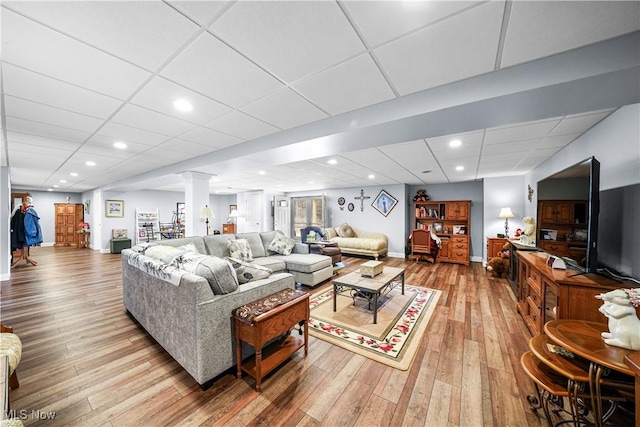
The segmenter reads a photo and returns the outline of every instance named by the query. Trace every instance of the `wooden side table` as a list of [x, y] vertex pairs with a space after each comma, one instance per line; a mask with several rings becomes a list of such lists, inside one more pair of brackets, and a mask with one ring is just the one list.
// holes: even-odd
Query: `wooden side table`
[[89, 242], [90, 232], [88, 231], [82, 231], [82, 230], [77, 232], [78, 234], [77, 248], [85, 248], [89, 247]]
[[[310, 313], [309, 300], [309, 294], [300, 290], [286, 289], [232, 310], [236, 343], [237, 365], [237, 379], [242, 378], [242, 370], [256, 379], [256, 391], [260, 392], [262, 388], [262, 378], [277, 367], [299, 349], [304, 346], [306, 356], [308, 352], [308, 321]], [[255, 359], [243, 364], [242, 357], [242, 341], [255, 348]], [[290, 335], [290, 330], [297, 324], [304, 324], [304, 332], [303, 339]], [[281, 340], [263, 349], [264, 345], [269, 341], [283, 335]]]
[[224, 223], [222, 232], [224, 234], [235, 234], [235, 224], [233, 223]]

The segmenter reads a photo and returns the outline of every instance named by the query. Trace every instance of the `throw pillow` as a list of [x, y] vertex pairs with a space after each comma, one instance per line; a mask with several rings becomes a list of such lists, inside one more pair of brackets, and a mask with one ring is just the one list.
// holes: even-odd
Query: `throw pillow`
[[268, 247], [268, 250], [274, 252], [284, 255], [290, 255], [295, 245], [295, 240], [287, 237], [282, 234], [277, 234], [275, 238], [271, 242]]
[[346, 223], [344, 223], [339, 226], [337, 231], [339, 236], [347, 238], [351, 237], [355, 237], [355, 233], [351, 227], [351, 226]]
[[251, 249], [247, 239], [238, 239], [234, 240], [227, 241], [227, 246], [229, 250], [231, 258], [238, 259], [247, 262], [253, 261], [253, 257]]
[[238, 281], [240, 284], [244, 284], [254, 280], [264, 279], [270, 276], [273, 272], [270, 268], [242, 261], [231, 257], [225, 258], [228, 262], [235, 270]]
[[239, 283], [234, 270], [224, 259], [207, 255], [198, 255], [191, 252], [185, 252], [176, 263], [179, 268], [205, 278], [208, 282], [214, 294], [218, 295], [231, 293], [237, 290]]

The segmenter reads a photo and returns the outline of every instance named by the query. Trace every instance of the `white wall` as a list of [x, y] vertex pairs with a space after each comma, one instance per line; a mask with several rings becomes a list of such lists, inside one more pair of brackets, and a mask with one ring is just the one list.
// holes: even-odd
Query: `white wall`
[[11, 207], [10, 192], [11, 194], [9, 168], [5, 166], [0, 166], [0, 200], [4, 206], [0, 212], [0, 221], [2, 225], [0, 229], [0, 253], [3, 254], [2, 259], [0, 262], [0, 280], [8, 280], [10, 276], [10, 266], [11, 256], [10, 252], [11, 248], [10, 239], [11, 238], [10, 231]]
[[[327, 227], [336, 227], [343, 223], [347, 223], [358, 229], [383, 233], [388, 236], [388, 256], [405, 258], [405, 242], [407, 235], [406, 217], [407, 207], [407, 187], [403, 184], [397, 185], [357, 187], [288, 193], [288, 197], [296, 197], [318, 195], [325, 195], [327, 206]], [[398, 200], [398, 202], [386, 217], [379, 212], [371, 205], [382, 189]], [[359, 210], [361, 206], [360, 200], [355, 198], [360, 196], [360, 189], [364, 190], [364, 197], [371, 197], [363, 201], [363, 211]], [[340, 197], [344, 197], [346, 201], [342, 209], [337, 202]], [[354, 203], [354, 211], [348, 211], [347, 207], [349, 203]]]
[[505, 220], [497, 218], [502, 207], [510, 207], [515, 216], [515, 218], [509, 220], [509, 236], [513, 237], [515, 232], [518, 228], [522, 229], [524, 225], [522, 221], [522, 217], [527, 216], [528, 206], [531, 202], [528, 201], [526, 187], [523, 176], [514, 176], [512, 177], [485, 178], [483, 182], [484, 205], [483, 210], [483, 239], [482, 256], [483, 260], [487, 261], [486, 242], [486, 237], [497, 237], [497, 233], [504, 234], [504, 226]]
[[[470, 181], [466, 182], [445, 184], [430, 184], [419, 186], [410, 186], [407, 201], [409, 206], [412, 206], [413, 198], [416, 194], [418, 189], [425, 189], [431, 201], [446, 201], [467, 200], [471, 200], [470, 215], [470, 246], [469, 250], [471, 262], [481, 262], [485, 245], [483, 227], [484, 203], [485, 196], [482, 181]], [[407, 234], [411, 229], [413, 220], [407, 224]]]

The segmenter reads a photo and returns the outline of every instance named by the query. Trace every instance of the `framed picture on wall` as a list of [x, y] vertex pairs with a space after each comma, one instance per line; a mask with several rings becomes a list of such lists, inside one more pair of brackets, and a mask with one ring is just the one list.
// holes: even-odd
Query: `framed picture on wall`
[[124, 200], [106, 200], [105, 215], [107, 217], [120, 217], [120, 218], [124, 217]]
[[392, 196], [384, 190], [381, 190], [377, 197], [376, 197], [372, 203], [372, 206], [379, 212], [386, 217], [396, 205], [398, 201]]

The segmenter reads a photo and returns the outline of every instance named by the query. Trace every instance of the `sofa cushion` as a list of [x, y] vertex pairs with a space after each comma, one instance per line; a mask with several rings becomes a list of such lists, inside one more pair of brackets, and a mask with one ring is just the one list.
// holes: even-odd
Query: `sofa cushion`
[[342, 223], [337, 229], [337, 234], [341, 237], [349, 238], [352, 237], [356, 237], [355, 233], [351, 226], [346, 223]]
[[286, 262], [278, 255], [277, 257], [271, 256], [258, 258], [254, 258], [251, 264], [263, 266], [269, 268], [274, 272], [282, 272], [287, 270], [286, 266]]
[[282, 259], [286, 264], [288, 271], [296, 271], [305, 273], [309, 273], [317, 271], [329, 266], [332, 266], [332, 262], [331, 258], [324, 255], [316, 254], [299, 254], [293, 253], [287, 256], [281, 255], [274, 255], [273, 258]]
[[219, 295], [231, 293], [237, 290], [239, 282], [236, 276], [235, 271], [225, 259], [212, 256], [195, 254], [191, 252], [187, 252], [176, 260], [176, 265], [181, 269], [190, 272], [207, 280], [214, 294]]
[[270, 255], [268, 248], [270, 244], [277, 235], [281, 235], [283, 234], [279, 231], [269, 231], [265, 232], [261, 232], [259, 233], [264, 247], [266, 256]]
[[255, 280], [264, 279], [270, 276], [273, 272], [270, 268], [259, 265], [246, 262], [235, 258], [230, 257], [226, 259], [230, 265], [234, 268], [239, 283], [242, 284]]
[[251, 232], [247, 233], [236, 234], [236, 239], [246, 239], [251, 249], [254, 258], [268, 256], [264, 248], [260, 234], [261, 233], [255, 232]]
[[295, 245], [295, 240], [287, 237], [282, 234], [278, 234], [271, 242], [268, 247], [269, 251], [270, 251], [284, 255], [290, 255]]
[[235, 235], [231, 234], [221, 234], [219, 235], [214, 235], [204, 236], [203, 239], [204, 245], [206, 249], [205, 253], [222, 258], [226, 257], [230, 255], [228, 247], [228, 242], [236, 239]]
[[191, 252], [196, 254], [200, 254], [199, 250], [197, 248], [193, 242], [191, 242], [187, 244], [179, 247], [179, 249], [180, 249]]
[[230, 240], [227, 244], [230, 253], [230, 257], [244, 261], [249, 262], [253, 260], [253, 255], [252, 250], [247, 239], [236, 239], [234, 240]]

